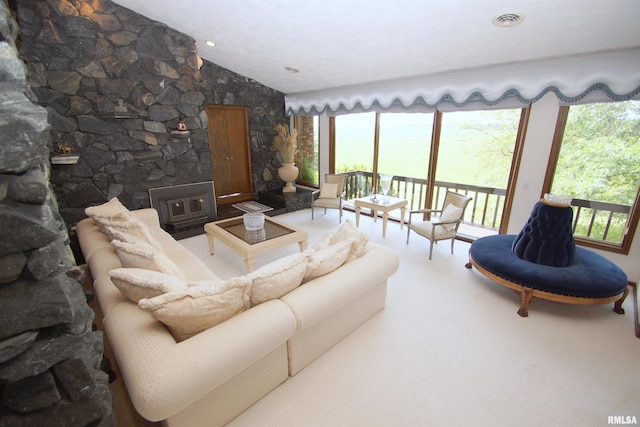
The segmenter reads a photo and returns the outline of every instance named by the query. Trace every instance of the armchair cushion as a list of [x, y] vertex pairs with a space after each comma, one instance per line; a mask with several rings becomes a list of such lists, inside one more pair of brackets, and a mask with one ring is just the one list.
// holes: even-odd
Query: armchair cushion
[[322, 199], [334, 199], [337, 197], [338, 193], [338, 184], [336, 183], [324, 183], [321, 185], [319, 198]]
[[[454, 221], [460, 219], [463, 212], [463, 209], [452, 204], [450, 204], [445, 207], [440, 217], [440, 221]], [[449, 224], [444, 224], [443, 227], [448, 231], [452, 231], [455, 227], [456, 223], [451, 223]]]
[[430, 239], [431, 239], [432, 228], [434, 231], [434, 238], [437, 240], [441, 240], [453, 237], [455, 236], [455, 229], [447, 230], [444, 225], [436, 225], [434, 230], [434, 224], [429, 221], [419, 222], [411, 223], [410, 227], [419, 234]]

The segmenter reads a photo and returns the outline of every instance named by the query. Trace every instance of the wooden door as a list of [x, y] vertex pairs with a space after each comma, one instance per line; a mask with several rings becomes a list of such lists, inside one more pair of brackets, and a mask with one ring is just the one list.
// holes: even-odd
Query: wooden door
[[252, 199], [253, 193], [251, 159], [248, 126], [248, 114], [247, 107], [218, 105], [208, 105], [205, 109], [208, 119], [208, 136], [211, 155], [212, 171], [217, 205], [229, 204]]

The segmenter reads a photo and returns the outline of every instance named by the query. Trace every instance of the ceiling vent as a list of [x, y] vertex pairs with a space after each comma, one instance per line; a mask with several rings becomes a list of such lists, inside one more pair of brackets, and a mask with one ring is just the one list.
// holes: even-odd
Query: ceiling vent
[[495, 26], [506, 28], [515, 26], [519, 24], [524, 20], [524, 16], [520, 14], [514, 13], [503, 14], [498, 16], [494, 18], [492, 22]]

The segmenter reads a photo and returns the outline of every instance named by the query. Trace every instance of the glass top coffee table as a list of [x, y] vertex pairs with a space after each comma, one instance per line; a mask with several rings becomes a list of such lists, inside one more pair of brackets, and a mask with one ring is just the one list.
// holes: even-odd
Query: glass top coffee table
[[204, 228], [207, 236], [210, 252], [214, 255], [214, 239], [218, 239], [242, 255], [248, 272], [254, 271], [254, 256], [291, 244], [298, 243], [301, 252], [306, 249], [308, 241], [308, 234], [304, 231], [265, 215], [264, 228], [259, 230], [247, 230], [243, 223], [242, 217], [238, 217], [205, 224]]

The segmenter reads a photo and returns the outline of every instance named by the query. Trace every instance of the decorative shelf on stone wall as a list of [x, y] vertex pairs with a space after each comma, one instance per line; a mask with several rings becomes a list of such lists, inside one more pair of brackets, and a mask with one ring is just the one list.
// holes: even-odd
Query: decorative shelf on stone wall
[[131, 119], [140, 118], [139, 114], [127, 112], [117, 112], [115, 113], [102, 113], [98, 114], [98, 117], [106, 119]]
[[186, 130], [187, 131], [173, 130], [170, 133], [173, 138], [189, 138], [190, 136], [190, 131]]
[[78, 162], [80, 155], [72, 154], [59, 154], [51, 157], [51, 164], [66, 165], [76, 164]]

